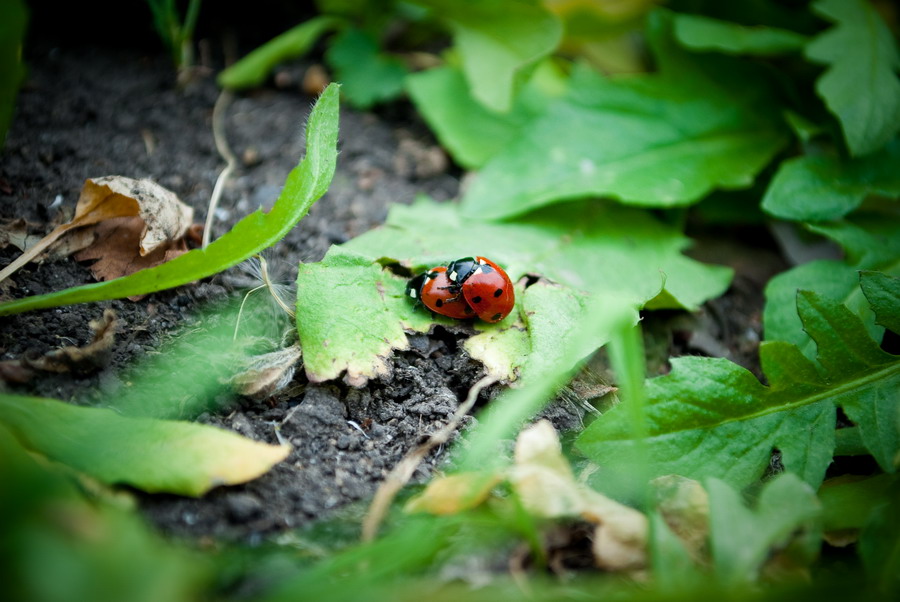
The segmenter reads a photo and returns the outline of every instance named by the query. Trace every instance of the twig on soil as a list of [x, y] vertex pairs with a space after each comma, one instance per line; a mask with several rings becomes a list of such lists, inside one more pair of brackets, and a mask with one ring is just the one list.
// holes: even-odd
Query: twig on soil
[[220, 155], [226, 162], [226, 166], [219, 175], [215, 184], [209, 203], [202, 241], [202, 248], [206, 248], [210, 241], [214, 216], [225, 185], [237, 165], [237, 160], [228, 145], [225, 133], [224, 114], [233, 97], [232, 93], [226, 89], [221, 92], [214, 106], [212, 121], [212, 129], [216, 147]]
[[386, 477], [376, 492], [362, 525], [362, 542], [368, 542], [373, 540], [394, 498], [401, 488], [407, 484], [419, 464], [432, 449], [447, 442], [464, 416], [468, 414], [483, 389], [499, 381], [499, 377], [487, 375], [475, 383], [470, 389], [466, 399], [457, 409], [447, 424], [428, 438], [425, 442], [408, 452]]

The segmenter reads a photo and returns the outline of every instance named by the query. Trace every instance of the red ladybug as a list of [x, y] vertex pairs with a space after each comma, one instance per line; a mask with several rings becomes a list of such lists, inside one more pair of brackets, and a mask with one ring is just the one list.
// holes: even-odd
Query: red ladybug
[[461, 291], [465, 300], [478, 317], [487, 322], [493, 323], [502, 320], [514, 309], [515, 299], [513, 284], [504, 270], [494, 262], [484, 257], [478, 256], [459, 259], [447, 264], [447, 277], [451, 283], [450, 292], [455, 293]]
[[446, 266], [438, 266], [416, 276], [409, 281], [406, 288], [406, 296], [421, 302], [433, 312], [456, 319], [463, 319], [473, 317], [475, 313], [457, 287], [448, 279]]

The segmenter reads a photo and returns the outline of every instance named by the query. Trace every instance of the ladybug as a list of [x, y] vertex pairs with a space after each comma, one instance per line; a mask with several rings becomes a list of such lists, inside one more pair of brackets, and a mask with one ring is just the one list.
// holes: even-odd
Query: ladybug
[[408, 283], [406, 289], [406, 295], [415, 300], [422, 303], [432, 311], [445, 316], [457, 319], [462, 319], [474, 317], [475, 313], [472, 307], [465, 301], [464, 297], [448, 278], [446, 266], [438, 266], [414, 277]]
[[476, 256], [463, 258], [450, 262], [447, 266], [447, 278], [451, 283], [450, 292], [457, 293], [461, 292], [465, 300], [478, 317], [487, 322], [494, 323], [506, 317], [514, 309], [515, 299], [513, 284], [504, 270], [499, 265], [484, 257]]

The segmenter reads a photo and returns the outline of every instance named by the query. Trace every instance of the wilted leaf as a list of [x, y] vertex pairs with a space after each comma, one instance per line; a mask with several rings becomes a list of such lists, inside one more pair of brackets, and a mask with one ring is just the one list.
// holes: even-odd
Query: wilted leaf
[[89, 325], [93, 333], [92, 341], [84, 347], [69, 346], [53, 350], [38, 358], [26, 360], [27, 364], [31, 367], [46, 371], [57, 372], [73, 372], [77, 374], [89, 372], [103, 367], [108, 363], [118, 324], [115, 312], [111, 309], [106, 309], [100, 319], [90, 321]]
[[536, 516], [551, 518], [580, 517], [596, 526], [593, 548], [596, 563], [601, 568], [608, 570], [632, 570], [645, 567], [647, 560], [648, 521], [642, 513], [614, 501], [577, 482], [567, 461], [562, 455], [556, 431], [549, 422], [543, 420], [522, 431], [516, 442], [515, 464], [510, 473], [510, 481], [526, 509]]
[[788, 139], [780, 116], [774, 109], [765, 80], [734, 59], [690, 55], [671, 41], [667, 15], [655, 12], [651, 17], [650, 38], [661, 69], [657, 74], [606, 79], [582, 66], [574, 70], [568, 95], [550, 104], [542, 115], [531, 122], [507, 148], [484, 166], [464, 197], [464, 210], [475, 220], [505, 218], [561, 201], [596, 196], [611, 197], [627, 204], [656, 207], [682, 206], [693, 203], [716, 188], [746, 188]]
[[[806, 566], [817, 556], [821, 535], [818, 521], [820, 506], [813, 490], [793, 474], [783, 474], [767, 483], [762, 489], [753, 509], [746, 507], [739, 493], [718, 479], [710, 478], [705, 481], [709, 495], [711, 544], [715, 575], [721, 583], [732, 587], [756, 582], [765, 562], [779, 561], [778, 557], [772, 558], [772, 554], [788, 555], [795, 565]], [[784, 563], [788, 559], [779, 559]]]
[[692, 559], [701, 562], [708, 554], [707, 543], [709, 532], [709, 500], [707, 492], [698, 481], [675, 475], [667, 475], [654, 479], [652, 483], [657, 501], [657, 510], [673, 534], [679, 538]]
[[[72, 221], [59, 226], [3, 270], [0, 274], [1, 281], [38, 255], [68, 231], [108, 221], [117, 218], [138, 218], [132, 222], [137, 235], [138, 246], [127, 251], [130, 256], [144, 257], [160, 249], [164, 250], [177, 241], [185, 234], [192, 221], [193, 209], [180, 201], [172, 192], [149, 180], [136, 180], [120, 176], [106, 176], [85, 181]], [[112, 254], [114, 247], [107, 247], [107, 251]]]
[[562, 36], [562, 27], [560, 21], [539, 4], [516, 0], [486, 0], [462, 3], [451, 0], [419, 0], [420, 3], [433, 8], [438, 17], [445, 20], [453, 33], [455, 47], [462, 60], [462, 68], [473, 97], [486, 108], [498, 112], [507, 112], [512, 105], [516, 77], [524, 69], [555, 50]]
[[167, 492], [198, 497], [213, 487], [241, 483], [257, 478], [286, 457], [291, 450], [290, 446], [274, 446], [247, 439], [232, 432], [194, 423], [125, 417], [111, 410], [81, 407], [48, 399], [3, 394], [0, 398], [0, 424], [5, 426], [29, 449], [84, 472], [106, 483], [130, 485], [149, 492]]
[[812, 221], [837, 219], [856, 209], [868, 195], [879, 195], [890, 198], [900, 198], [900, 171], [897, 167], [900, 162], [900, 140], [894, 140], [883, 150], [867, 157], [843, 161], [832, 155], [805, 156], [790, 159], [782, 163], [772, 180], [762, 202], [763, 209], [770, 214], [783, 219]]
[[485, 501], [494, 487], [503, 480], [503, 475], [499, 473], [489, 473], [467, 472], [439, 477], [431, 481], [423, 492], [409, 501], [405, 507], [405, 511], [410, 513], [423, 512], [437, 515], [454, 514], [476, 507]]
[[742, 54], [762, 56], [769, 56], [798, 51], [802, 49], [807, 40], [806, 36], [787, 30], [763, 26], [751, 27], [698, 15], [679, 14], [674, 16], [674, 35], [678, 42], [687, 48], [698, 51], [715, 51], [730, 54]]
[[[144, 224], [140, 217], [118, 217], [106, 220], [94, 226], [96, 238], [92, 244], [76, 253], [73, 257], [78, 261], [93, 261], [90, 266], [91, 272], [97, 280], [105, 281], [129, 275], [138, 271], [156, 266], [171, 260], [187, 252], [189, 247], [183, 237], [168, 245], [162, 246], [147, 254], [141, 254], [139, 241]], [[141, 299], [144, 295], [136, 295], [129, 297], [133, 301]]]
[[364, 31], [350, 28], [336, 35], [331, 41], [325, 55], [326, 60], [334, 70], [335, 79], [341, 83], [343, 96], [357, 108], [366, 109], [375, 104], [393, 99], [402, 92], [407, 69], [399, 59], [380, 52], [376, 40]]
[[0, 315], [7, 315], [40, 308], [145, 294], [181, 285], [214, 274], [247, 259], [279, 241], [307, 212], [310, 206], [324, 194], [330, 184], [334, 172], [338, 126], [338, 86], [332, 83], [319, 99], [310, 116], [306, 132], [307, 154], [289, 175], [278, 200], [268, 214], [259, 210], [241, 220], [230, 232], [213, 242], [205, 249], [195, 249], [167, 263], [115, 280], [67, 289], [63, 291], [11, 301], [0, 305]]
[[[804, 290], [796, 298], [803, 325], [818, 347], [818, 366], [803, 356], [795, 346], [781, 342], [765, 342], [760, 349], [760, 360], [770, 385], [764, 386], [749, 371], [725, 359], [692, 357], [673, 358], [671, 374], [648, 381], [646, 416], [648, 436], [644, 442], [652, 474], [680, 474], [694, 479], [712, 475], [740, 488], [758, 479], [769, 464], [772, 450], [779, 449], [784, 467], [812, 485], [819, 485], [833, 456], [837, 406], [859, 427], [863, 443], [885, 471], [893, 472], [900, 443], [899, 405], [896, 396], [900, 386], [900, 359], [881, 350], [869, 336], [858, 319], [839, 303]], [[595, 462], [615, 470], [630, 470], [627, 461], [636, 446], [628, 413], [619, 405], [595, 421], [581, 434], [576, 445]]]
[[900, 57], [891, 31], [882, 20], [877, 10], [867, 0], [819, 0], [812, 5], [814, 11], [837, 25], [813, 39], [806, 47], [806, 56], [813, 61], [829, 65], [824, 74], [817, 80], [816, 89], [832, 113], [838, 117], [851, 154], [857, 156], [869, 154], [879, 149], [900, 131], [900, 83], [895, 72], [900, 66]]

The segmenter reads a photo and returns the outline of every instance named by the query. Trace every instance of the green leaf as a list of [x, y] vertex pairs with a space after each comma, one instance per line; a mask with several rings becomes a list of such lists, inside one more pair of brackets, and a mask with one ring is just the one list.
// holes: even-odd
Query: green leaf
[[334, 70], [335, 79], [342, 84], [344, 97], [357, 108], [366, 109], [375, 104], [393, 99], [402, 93], [407, 70], [402, 61], [379, 51], [377, 41], [369, 34], [361, 30], [350, 28], [335, 36], [331, 41], [325, 57]]
[[486, 0], [468, 1], [446, 0], [419, 0], [419, 3], [432, 8], [436, 16], [445, 20], [453, 34], [455, 46], [462, 61], [462, 68], [472, 94], [477, 101], [489, 110], [506, 113], [512, 106], [516, 80], [523, 70], [554, 51], [562, 38], [562, 26], [557, 17], [536, 3], [516, 0]]
[[126, 502], [98, 492], [96, 487], [79, 487], [78, 482], [57, 465], [37, 460], [0, 423], [0, 525], [0, 555], [5, 560], [2, 571], [4, 597], [13, 600], [120, 602], [126, 600], [133, 602], [189, 602], [197, 599], [198, 593], [212, 587], [212, 565], [199, 554], [172, 544], [147, 525], [146, 520], [131, 508], [131, 498]]
[[833, 155], [806, 156], [793, 158], [783, 162], [771, 182], [762, 201], [763, 210], [774, 216], [785, 219], [814, 221], [837, 219], [855, 210], [867, 196], [873, 194], [896, 199], [900, 194], [900, 140], [893, 140], [884, 150], [869, 156], [843, 162]]
[[734, 59], [688, 55], [669, 39], [667, 14], [654, 13], [650, 31], [655, 54], [660, 63], [660, 74], [606, 78], [582, 66], [574, 71], [568, 96], [553, 103], [479, 173], [464, 198], [465, 212], [480, 219], [505, 218], [564, 200], [597, 196], [613, 197], [627, 204], [656, 207], [682, 206], [695, 202], [716, 188], [749, 188], [754, 177], [786, 142], [786, 131], [763, 80]]
[[784, 549], [793, 543], [792, 555], [802, 561], [811, 562], [817, 554], [821, 536], [819, 522], [820, 506], [813, 490], [793, 474], [784, 474], [765, 484], [753, 509], [745, 507], [740, 494], [724, 482], [714, 478], [707, 479], [705, 485], [709, 494], [710, 516], [710, 539], [715, 577], [724, 585], [737, 586], [755, 583], [763, 565], [773, 553], [784, 553]]
[[872, 337], [879, 341], [884, 331], [875, 324], [875, 318], [859, 287], [858, 269], [869, 269], [881, 271], [891, 275], [900, 275], [900, 220], [881, 214], [855, 215], [852, 219], [806, 226], [811, 230], [838, 242], [845, 250], [848, 262], [821, 260], [800, 265], [771, 279], [765, 290], [764, 328], [766, 340], [786, 341], [797, 345], [806, 357], [815, 359], [815, 347], [813, 341], [803, 329], [794, 305], [794, 298], [798, 290], [813, 290], [840, 301], [861, 319]]
[[371, 259], [341, 247], [332, 247], [320, 263], [300, 264], [297, 280], [297, 307], [296, 318], [307, 376], [314, 382], [335, 379], [345, 370], [347, 382], [360, 386], [369, 378], [388, 373], [387, 359], [393, 349], [406, 349], [408, 345], [404, 328], [417, 331], [427, 330], [429, 322], [426, 312], [415, 312], [404, 294], [405, 280], [393, 275]]
[[[738, 488], [758, 480], [769, 464], [772, 450], [779, 449], [784, 467], [812, 485], [819, 485], [833, 456], [836, 407], [842, 407], [847, 416], [859, 426], [863, 443], [885, 471], [895, 471], [895, 455], [900, 448], [897, 393], [900, 389], [900, 359], [884, 352], [867, 334], [859, 319], [837, 302], [803, 290], [796, 297], [803, 326], [818, 346], [818, 366], [803, 356], [795, 346], [782, 342], [765, 342], [760, 349], [760, 360], [770, 385], [764, 386], [749, 371], [725, 359], [692, 357], [673, 358], [669, 375], [648, 381], [646, 421], [649, 435], [645, 441], [652, 474], [679, 474], [692, 478], [717, 477]], [[636, 445], [627, 411], [619, 405], [590, 425], [578, 439], [577, 446], [597, 464], [620, 470], [629, 468], [623, 459], [632, 456]]]
[[3, 394], [0, 398], [0, 424], [5, 426], [29, 449], [77, 469], [109, 484], [127, 484], [149, 492], [167, 492], [198, 497], [218, 485], [242, 483], [258, 477], [287, 456], [291, 446], [273, 446], [247, 439], [232, 432], [194, 423], [124, 417], [111, 410], [82, 407], [54, 400]]
[[824, 74], [817, 80], [816, 89], [832, 113], [838, 117], [851, 154], [857, 156], [869, 154], [879, 149], [900, 131], [900, 83], [894, 71], [900, 67], [900, 57], [892, 34], [873, 6], [865, 0], [819, 0], [813, 4], [813, 10], [837, 25], [810, 41], [806, 48], [806, 55], [810, 60], [828, 65]]
[[259, 210], [241, 220], [225, 235], [211, 243], [206, 249], [193, 250], [167, 263], [118, 279], [71, 288], [59, 292], [29, 297], [0, 304], [0, 316], [42, 308], [139, 295], [175, 287], [209, 276], [241, 262], [276, 243], [304, 217], [312, 204], [326, 192], [334, 173], [337, 152], [338, 118], [338, 85], [330, 85], [320, 97], [310, 116], [306, 131], [307, 154], [290, 173], [276, 203], [268, 214]]
[[[399, 260], [417, 269], [442, 264], [456, 258], [475, 254], [488, 256], [503, 265], [515, 283], [526, 273], [544, 276], [555, 284], [540, 282], [523, 291], [521, 283], [517, 288], [517, 310], [497, 325], [474, 323], [480, 333], [467, 341], [466, 348], [474, 358], [484, 361], [490, 373], [509, 380], [519, 371], [541, 371], [539, 364], [557, 356], [572, 327], [579, 319], [589, 298], [614, 292], [635, 308], [654, 301], [658, 307], [694, 307], [725, 290], [731, 277], [729, 269], [700, 264], [680, 254], [689, 241], [644, 212], [609, 204], [589, 203], [571, 204], [560, 210], [535, 213], [526, 221], [501, 223], [471, 222], [460, 216], [457, 206], [420, 200], [412, 206], [393, 206], [385, 225], [331, 250], [321, 264], [302, 265], [298, 277], [297, 319], [309, 377], [313, 380], [334, 379], [346, 370], [349, 382], [359, 383], [386, 371], [385, 361], [392, 349], [406, 349], [404, 330], [425, 331], [435, 324], [452, 325], [454, 320], [431, 316], [404, 297], [405, 280], [381, 268]], [[606, 341], [598, 332], [587, 348], [579, 350], [585, 355]], [[578, 230], [571, 229], [574, 222], [582, 225]], [[665, 293], [660, 290], [665, 279]]]
[[[601, 293], [613, 291], [641, 306], [659, 297], [661, 301], [656, 307], [695, 309], [706, 300], [722, 293], [729, 283], [731, 271], [724, 267], [703, 265], [680, 254], [691, 242], [675, 228], [665, 225], [645, 212], [610, 203], [585, 202], [568, 204], [534, 213], [517, 221], [494, 223], [464, 217], [456, 206], [420, 200], [411, 206], [396, 206], [391, 209], [385, 225], [347, 243], [345, 248], [374, 258], [387, 257], [404, 260], [416, 268], [425, 268], [472, 254], [488, 256], [501, 264], [514, 282], [527, 273], [541, 275], [565, 286], [590, 293]], [[660, 293], [660, 279], [665, 279], [664, 293]]]
[[823, 508], [822, 519], [824, 529], [829, 531], [834, 530], [861, 528], [871, 519], [875, 509], [889, 499], [889, 489], [897, 485], [897, 475], [880, 474], [873, 476], [863, 476], [848, 474], [825, 481], [819, 491], [818, 496]]
[[473, 98], [462, 73], [453, 67], [445, 66], [413, 74], [407, 78], [406, 87], [417, 108], [443, 145], [458, 163], [467, 168], [479, 168], [501, 151], [516, 137], [534, 116], [541, 112], [552, 98], [561, 94], [564, 87], [561, 76], [547, 63], [541, 63], [516, 97], [510, 110], [505, 113], [496, 113], [486, 108]]
[[763, 56], [772, 56], [801, 50], [807, 41], [807, 37], [792, 31], [764, 26], [750, 27], [697, 15], [678, 14], [674, 18], [674, 34], [679, 43], [694, 51], [716, 51], [728, 54], [743, 54]]
[[868, 271], [860, 271], [860, 286], [869, 303], [873, 307], [876, 318], [876, 323], [900, 335], [900, 306], [897, 302], [900, 297], [900, 277], [893, 277], [883, 273]]
[[22, 64], [22, 44], [25, 34], [28, 15], [25, 5], [21, 0], [11, 0], [0, 5], [0, 148], [2, 148], [9, 125], [12, 119], [17, 93], [25, 75], [25, 70]]
[[275, 66], [288, 60], [304, 56], [312, 47], [323, 33], [340, 25], [341, 21], [333, 17], [324, 15], [315, 17], [296, 26], [274, 38], [253, 51], [231, 66], [220, 73], [217, 78], [218, 84], [224, 88], [237, 90], [255, 87], [263, 83]]
[[859, 545], [859, 552], [868, 575], [882, 593], [887, 594], [889, 600], [900, 592], [900, 496], [895, 486], [887, 502], [875, 511], [862, 533]]

